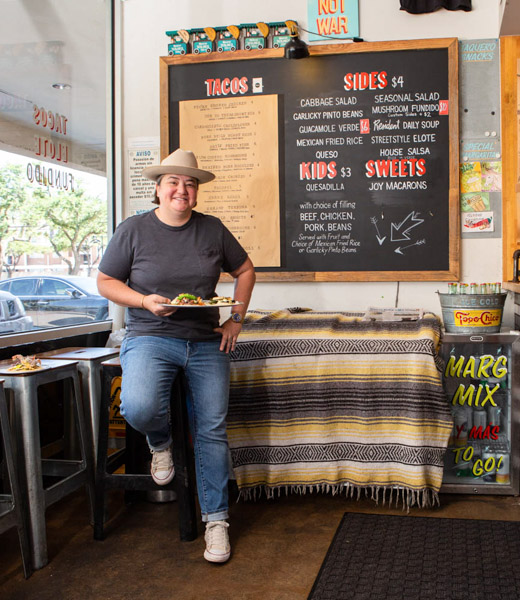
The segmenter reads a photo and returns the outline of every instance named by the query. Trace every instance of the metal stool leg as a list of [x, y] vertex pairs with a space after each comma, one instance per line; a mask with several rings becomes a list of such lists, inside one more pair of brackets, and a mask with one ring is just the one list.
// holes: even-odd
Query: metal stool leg
[[97, 456], [98, 436], [101, 389], [101, 377], [99, 365], [95, 365], [88, 370], [88, 374], [86, 378], [84, 378], [85, 388], [84, 397], [90, 406], [90, 414], [93, 439], [93, 446], [96, 460]]
[[30, 529], [32, 542], [33, 560], [34, 569], [40, 569], [48, 563], [45, 520], [45, 502], [41, 459], [37, 387], [33, 378], [23, 379], [23, 392], [16, 398], [19, 403], [20, 419], [19, 426], [24, 433], [18, 438], [22, 440], [30, 521]]
[[194, 484], [195, 478], [193, 466], [193, 453], [189, 438], [189, 423], [184, 390], [180, 377], [177, 377], [173, 385], [170, 404], [172, 420], [172, 431], [174, 442], [173, 451], [175, 467], [181, 471], [176, 473], [176, 478], [178, 482], [176, 489], [179, 508], [179, 533], [181, 541], [191, 541], [197, 538], [198, 533], [195, 500], [196, 489]]
[[[150, 451], [145, 436], [133, 428], [127, 423], [125, 429], [126, 457], [125, 462], [127, 474], [150, 474], [146, 464], [150, 459]], [[133, 489], [131, 485], [126, 488], [125, 495], [125, 503], [130, 504], [134, 503], [141, 499], [145, 498], [146, 492], [138, 489]], [[151, 487], [155, 487], [153, 483]]]
[[99, 415], [99, 425], [97, 450], [94, 511], [94, 539], [99, 540], [104, 540], [105, 497], [105, 475], [107, 471], [108, 438], [109, 430], [110, 394], [111, 381], [112, 377], [108, 369], [103, 369], [102, 373], [101, 396]]
[[86, 485], [89, 504], [90, 524], [94, 523], [95, 484], [94, 459], [94, 455], [90, 424], [85, 421], [85, 412], [83, 408], [81, 391], [78, 372], [74, 372], [71, 378], [73, 382], [73, 392], [75, 399], [74, 406], [80, 449], [81, 447], [82, 462], [87, 476]]
[[78, 435], [76, 411], [75, 404], [78, 396], [74, 397], [74, 388], [73, 383], [69, 378], [60, 382], [56, 385], [61, 385], [64, 402], [63, 406], [64, 418], [64, 434], [63, 439], [65, 456], [72, 459], [78, 459], [81, 455], [80, 439]]

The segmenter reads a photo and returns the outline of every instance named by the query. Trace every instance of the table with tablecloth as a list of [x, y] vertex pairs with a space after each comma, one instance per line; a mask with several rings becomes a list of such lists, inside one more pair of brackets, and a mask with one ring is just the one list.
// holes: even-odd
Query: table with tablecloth
[[413, 321], [394, 322], [364, 321], [361, 313], [325, 312], [296, 308], [280, 310], [250, 310], [232, 356], [228, 435], [235, 477], [242, 497], [255, 498], [262, 494], [271, 497], [282, 492], [345, 492], [351, 496], [367, 493], [377, 501], [426, 506], [436, 503], [443, 476], [443, 459], [453, 422], [442, 381], [442, 365], [439, 356], [441, 329], [438, 318], [433, 315]]

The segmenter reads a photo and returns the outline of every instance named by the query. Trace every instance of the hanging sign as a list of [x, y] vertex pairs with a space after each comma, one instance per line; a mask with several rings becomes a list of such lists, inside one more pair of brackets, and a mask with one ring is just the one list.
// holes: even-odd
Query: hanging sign
[[359, 19], [358, 0], [308, 0], [308, 19], [309, 41], [324, 41], [324, 37], [329, 37], [343, 39], [347, 39], [355, 37], [359, 37]]
[[138, 214], [151, 210], [155, 206], [150, 202], [154, 199], [155, 183], [141, 175], [144, 168], [153, 165], [158, 164], [160, 160], [159, 143], [159, 139], [155, 137], [138, 137], [128, 139], [128, 175], [127, 184], [129, 192], [128, 191], [129, 210], [131, 215]]

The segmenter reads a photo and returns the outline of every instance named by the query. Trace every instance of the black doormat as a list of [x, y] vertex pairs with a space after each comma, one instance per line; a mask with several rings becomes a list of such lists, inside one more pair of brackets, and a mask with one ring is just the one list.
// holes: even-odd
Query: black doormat
[[325, 558], [309, 596], [309, 600], [520, 600], [520, 522], [454, 519], [345, 513]]

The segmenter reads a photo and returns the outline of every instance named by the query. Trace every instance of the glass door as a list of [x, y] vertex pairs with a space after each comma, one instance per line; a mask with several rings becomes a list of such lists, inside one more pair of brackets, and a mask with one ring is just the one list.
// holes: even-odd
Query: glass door
[[505, 334], [473, 335], [448, 334], [444, 336], [441, 354], [444, 361], [444, 382], [454, 421], [453, 428], [446, 453], [442, 492], [494, 494], [518, 494], [517, 461], [518, 446], [517, 441], [517, 413], [518, 377], [517, 371], [519, 334]]

